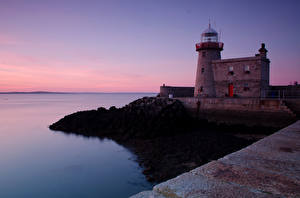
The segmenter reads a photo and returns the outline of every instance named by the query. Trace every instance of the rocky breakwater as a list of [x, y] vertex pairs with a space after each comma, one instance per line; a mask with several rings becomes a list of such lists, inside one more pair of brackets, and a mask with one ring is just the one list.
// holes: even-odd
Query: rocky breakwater
[[108, 109], [101, 107], [96, 110], [82, 111], [68, 115], [63, 118], [49, 127], [52, 130], [56, 130], [73, 133], [76, 133], [87, 136], [110, 137], [119, 140], [126, 140], [130, 138], [138, 138], [145, 139], [154, 138], [160, 136], [167, 136], [182, 132], [186, 130], [189, 122], [191, 122], [190, 118], [182, 104], [177, 100], [163, 98], [145, 97], [132, 102], [121, 108], [117, 108], [113, 106]]
[[143, 172], [149, 181], [154, 183], [163, 181], [169, 179], [203, 164], [249, 145], [254, 140], [248, 140], [236, 137], [232, 135], [224, 133], [224, 128], [211, 128], [204, 122], [199, 122], [190, 117], [182, 103], [180, 101], [172, 99], [155, 97], [145, 97], [132, 102], [121, 108], [111, 107], [108, 109], [101, 107], [96, 110], [82, 111], [71, 114], [66, 116], [54, 124], [50, 125], [50, 129], [67, 133], [73, 133], [85, 136], [93, 136], [101, 138], [110, 138], [129, 149], [137, 155], [137, 160], [140, 166], [144, 168]]

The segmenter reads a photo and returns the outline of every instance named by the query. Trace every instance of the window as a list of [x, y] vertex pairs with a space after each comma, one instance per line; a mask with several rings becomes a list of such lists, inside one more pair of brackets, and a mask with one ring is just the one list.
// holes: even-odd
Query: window
[[250, 89], [248, 83], [244, 83], [244, 91], [249, 91]]
[[233, 75], [234, 74], [233, 67], [234, 66], [229, 66], [228, 70], [228, 74]]
[[244, 72], [246, 73], [250, 73], [250, 67], [247, 65], [245, 65], [244, 68]]
[[204, 68], [202, 66], [201, 71], [201, 73], [204, 73]]
[[206, 57], [206, 52], [202, 52], [202, 57]]
[[203, 87], [201, 87], [203, 86], [199, 87], [197, 91], [198, 91], [198, 95], [200, 95], [203, 91]]

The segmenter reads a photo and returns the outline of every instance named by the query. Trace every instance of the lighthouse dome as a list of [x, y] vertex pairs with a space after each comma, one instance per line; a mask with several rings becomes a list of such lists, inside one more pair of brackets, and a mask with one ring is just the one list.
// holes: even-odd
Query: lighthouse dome
[[203, 32], [201, 35], [201, 41], [204, 42], [218, 42], [218, 33], [212, 28], [211, 27], [210, 23], [208, 28], [209, 29], [207, 29], [204, 31]]

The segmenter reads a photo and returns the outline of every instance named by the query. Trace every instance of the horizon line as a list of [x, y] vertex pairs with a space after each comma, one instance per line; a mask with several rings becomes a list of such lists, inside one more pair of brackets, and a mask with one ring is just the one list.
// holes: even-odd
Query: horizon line
[[0, 94], [97, 94], [101, 93], [102, 94], [123, 94], [134, 93], [141, 94], [146, 93], [157, 94], [157, 92], [68, 92], [52, 91], [11, 91], [7, 92], [0, 92]]

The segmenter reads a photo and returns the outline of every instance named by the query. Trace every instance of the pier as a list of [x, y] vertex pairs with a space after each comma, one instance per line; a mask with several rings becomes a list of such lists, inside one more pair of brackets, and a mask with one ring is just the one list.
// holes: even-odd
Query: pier
[[154, 186], [152, 191], [145, 191], [131, 197], [132, 198], [181, 198], [216, 197], [300, 197], [300, 120], [290, 125], [269, 136], [262, 139], [243, 149], [225, 156], [217, 160], [212, 161], [189, 172], [180, 175], [175, 178]]

